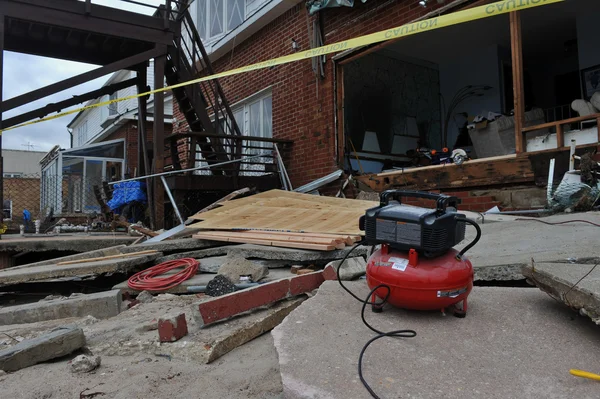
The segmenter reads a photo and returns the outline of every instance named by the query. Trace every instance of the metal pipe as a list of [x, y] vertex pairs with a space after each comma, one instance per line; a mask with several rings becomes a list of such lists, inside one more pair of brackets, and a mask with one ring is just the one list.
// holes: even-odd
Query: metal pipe
[[550, 204], [552, 199], [553, 183], [554, 179], [555, 163], [555, 158], [551, 158], [549, 166], [549, 171], [547, 187], [547, 202], [549, 206]]
[[186, 223], [185, 222], [177, 206], [170, 189], [168, 185], [164, 176], [160, 176], [162, 182], [165, 188], [165, 190], [167, 194], [177, 216], [181, 223], [182, 224]]
[[278, 147], [276, 143], [274, 143], [275, 151], [276, 149], [276, 154], [278, 158], [278, 162], [280, 163], [280, 167], [284, 174], [285, 178], [287, 182], [287, 190], [292, 192], [293, 188], [290, 180], [282, 158]]
[[109, 185], [113, 185], [119, 183], [134, 181], [155, 177], [165, 176], [175, 174], [198, 170], [207, 169], [246, 160], [251, 159], [262, 157], [267, 155], [271, 152], [265, 152], [260, 154], [248, 157], [241, 158], [223, 162], [211, 165], [207, 165], [191, 168], [171, 171], [165, 172], [144, 176], [137, 177], [113, 182], [108, 182]]

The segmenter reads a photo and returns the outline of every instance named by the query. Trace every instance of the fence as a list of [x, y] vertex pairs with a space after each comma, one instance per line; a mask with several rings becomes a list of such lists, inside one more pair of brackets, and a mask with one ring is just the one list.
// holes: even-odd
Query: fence
[[[62, 218], [73, 224], [84, 224], [89, 225], [95, 222], [109, 222], [107, 215], [110, 211], [105, 204], [112, 199], [113, 188], [106, 189], [106, 183], [100, 178], [85, 178], [81, 175], [70, 174], [60, 175], [51, 175], [32, 174], [15, 177], [4, 177], [3, 182], [4, 193], [3, 204], [3, 219], [10, 233], [20, 232], [20, 225], [24, 226], [27, 233], [35, 232], [35, 220], [41, 220], [40, 232], [43, 233], [50, 229]], [[145, 221], [145, 204], [141, 201], [136, 201], [126, 208], [118, 210], [128, 219], [133, 219]], [[134, 189], [130, 188], [123, 189], [133, 194]]]

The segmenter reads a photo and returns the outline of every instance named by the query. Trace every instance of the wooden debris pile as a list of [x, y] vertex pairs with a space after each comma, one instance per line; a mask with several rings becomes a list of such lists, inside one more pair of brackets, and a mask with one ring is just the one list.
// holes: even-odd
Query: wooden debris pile
[[358, 221], [367, 209], [377, 206], [376, 202], [309, 195], [279, 190], [273, 190], [259, 194], [227, 202], [218, 208], [192, 216], [192, 219], [201, 220], [188, 228], [202, 230], [193, 237], [200, 239], [284, 247], [327, 251], [345, 248], [360, 240], [363, 233], [359, 228]]

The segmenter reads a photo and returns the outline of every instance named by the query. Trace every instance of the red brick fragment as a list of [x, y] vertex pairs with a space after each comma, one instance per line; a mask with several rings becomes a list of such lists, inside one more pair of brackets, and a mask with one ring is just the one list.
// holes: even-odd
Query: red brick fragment
[[176, 316], [166, 316], [159, 319], [158, 324], [158, 328], [159, 338], [160, 342], [174, 342], [180, 339], [188, 334], [187, 321], [186, 323], [185, 313], [182, 313]]

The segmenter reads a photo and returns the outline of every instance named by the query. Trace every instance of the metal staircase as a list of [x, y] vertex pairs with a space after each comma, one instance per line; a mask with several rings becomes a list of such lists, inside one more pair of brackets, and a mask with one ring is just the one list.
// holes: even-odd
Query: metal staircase
[[[226, 135], [241, 136], [241, 132], [238, 126], [220, 85], [216, 79], [173, 89], [173, 94], [192, 132]], [[165, 72], [167, 84], [171, 86], [203, 76], [212, 75], [214, 71], [188, 9], [190, 0], [183, 0], [170, 14], [170, 19], [177, 21], [181, 25], [180, 34], [168, 48], [167, 60]], [[195, 145], [199, 145], [203, 158], [209, 165], [229, 160], [241, 156], [240, 140], [228, 140], [218, 137], [211, 137], [198, 136], [190, 141], [189, 154], [196, 154]], [[171, 146], [171, 157], [174, 169], [181, 169], [179, 154], [176, 146]], [[227, 175], [235, 171], [211, 168], [212, 174]]]

